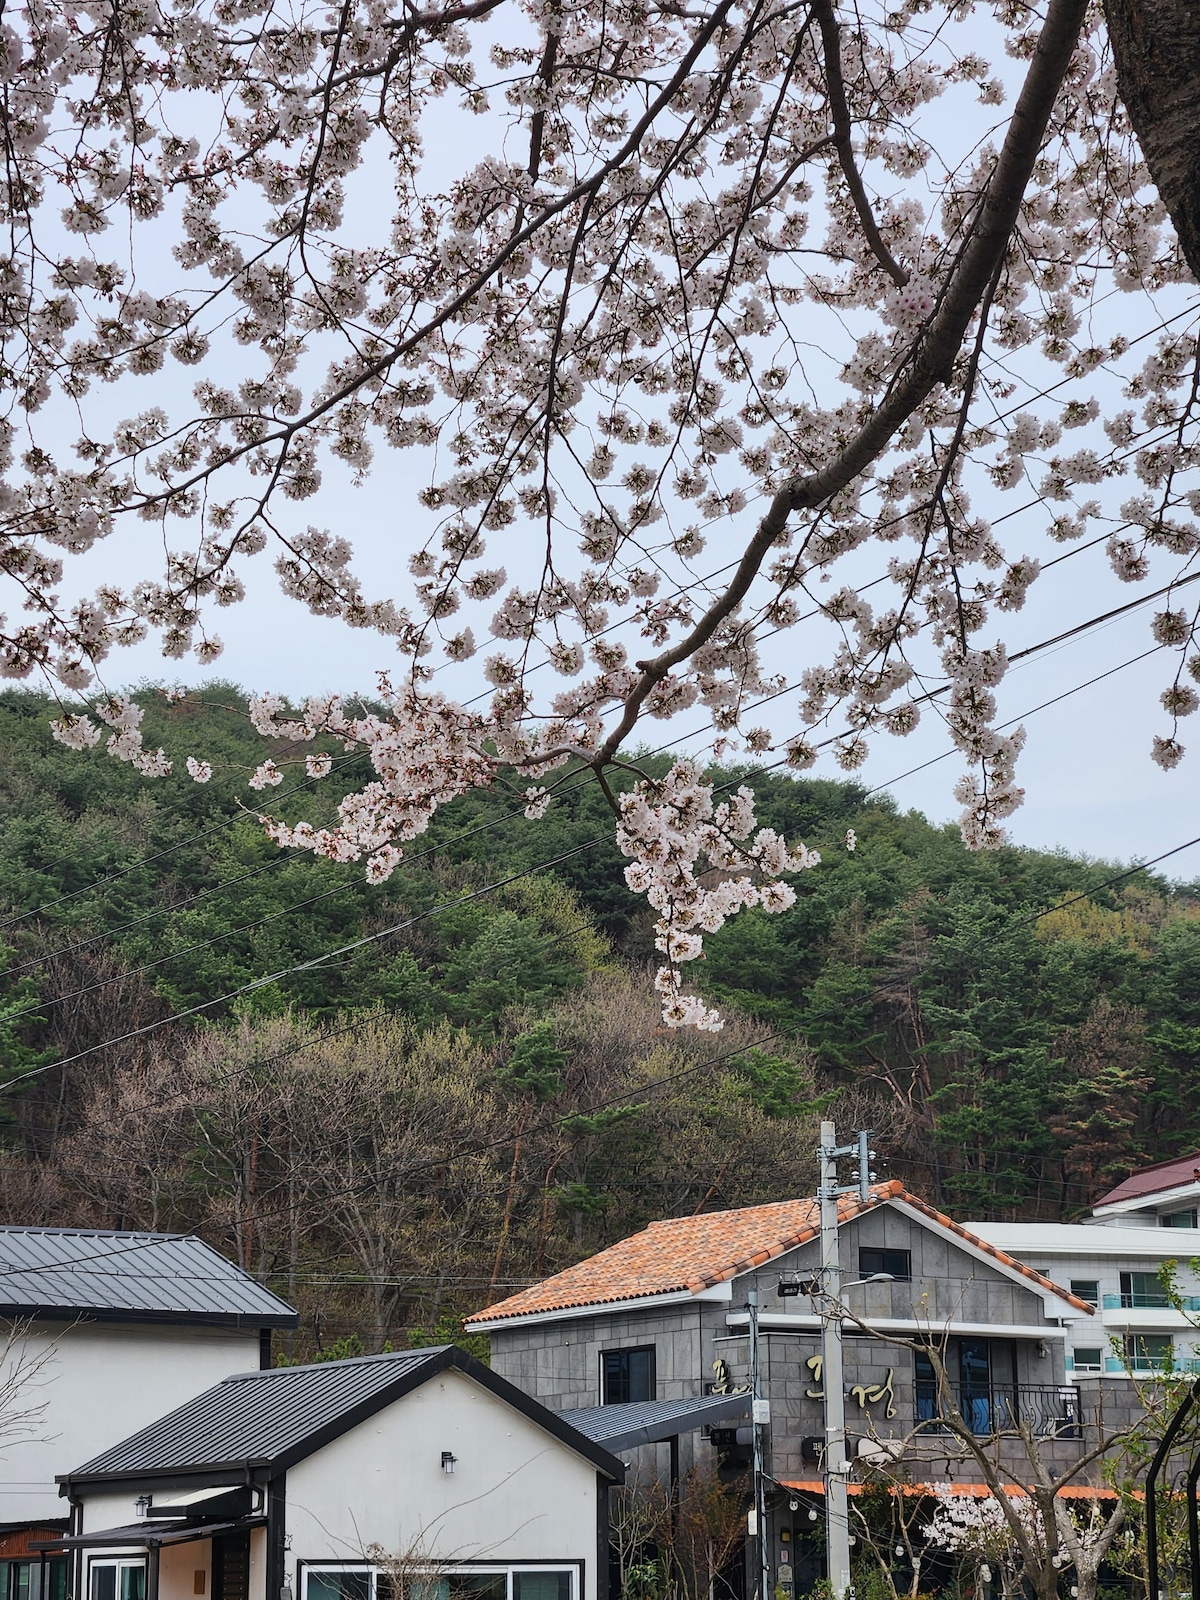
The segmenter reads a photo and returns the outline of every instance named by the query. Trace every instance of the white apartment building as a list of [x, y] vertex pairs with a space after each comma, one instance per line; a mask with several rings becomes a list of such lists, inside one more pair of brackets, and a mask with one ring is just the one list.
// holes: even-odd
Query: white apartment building
[[[1158, 1164], [1134, 1173], [1096, 1201], [1090, 1217], [1076, 1224], [969, 1222], [967, 1228], [1096, 1306], [1098, 1316], [1067, 1323], [1067, 1376], [1082, 1378], [1108, 1377], [1119, 1380], [1166, 1370], [1200, 1371], [1200, 1154]], [[1175, 1284], [1182, 1303], [1173, 1304], [1161, 1281], [1162, 1268], [1173, 1261]]]

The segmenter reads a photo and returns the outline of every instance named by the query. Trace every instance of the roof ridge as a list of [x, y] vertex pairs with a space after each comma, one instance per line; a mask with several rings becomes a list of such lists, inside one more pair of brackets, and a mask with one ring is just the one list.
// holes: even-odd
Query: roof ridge
[[206, 1243], [194, 1233], [164, 1233], [148, 1230], [128, 1230], [78, 1227], [63, 1227], [48, 1225], [0, 1223], [0, 1234], [31, 1233], [61, 1237], [69, 1237], [160, 1240], [165, 1241], [178, 1241], [195, 1238], [199, 1243]]
[[450, 1343], [409, 1350], [380, 1352], [331, 1360], [291, 1364], [230, 1374], [218, 1381], [222, 1384], [273, 1379], [313, 1371], [329, 1372], [357, 1365], [366, 1365], [403, 1359], [408, 1360], [435, 1355], [453, 1347]]
[[970, 1242], [1006, 1266], [1043, 1285], [1068, 1302], [1091, 1314], [1095, 1313], [1096, 1307], [1079, 1297], [1028, 1265], [938, 1210], [929, 1203], [905, 1190], [902, 1199], [934, 1220]]

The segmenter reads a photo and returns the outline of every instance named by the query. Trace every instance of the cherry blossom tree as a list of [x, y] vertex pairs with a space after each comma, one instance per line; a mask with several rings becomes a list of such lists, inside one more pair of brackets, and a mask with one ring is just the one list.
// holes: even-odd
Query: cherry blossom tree
[[[245, 563], [269, 550], [284, 592], [319, 616], [376, 634], [394, 656], [371, 712], [327, 696], [295, 710], [268, 695], [253, 710], [263, 736], [306, 742], [327, 734], [369, 752], [377, 774], [323, 830], [265, 820], [278, 842], [351, 861], [383, 881], [441, 805], [514, 769], [535, 820], [582, 762], [612, 800], [629, 882], [658, 912], [659, 986], [668, 1023], [720, 1026], [679, 972], [740, 907], [785, 911], [813, 854], [757, 827], [749, 790], [720, 800], [696, 760], [613, 784], [639, 725], [700, 707], [717, 743], [809, 767], [822, 728], [852, 771], [877, 733], [906, 734], [933, 698], [966, 765], [956, 790], [969, 844], [994, 845], [1021, 796], [1014, 773], [1024, 734], [994, 728], [1007, 648], [992, 626], [1024, 604], [1040, 562], [1002, 543], [996, 507], [1032, 488], [1045, 537], [1066, 544], [1099, 534], [1118, 580], [1141, 580], [1160, 559], [1180, 578], [1196, 557], [1196, 330], [1185, 287], [1196, 265], [1185, 80], [1165, 117], [1138, 67], [1144, 19], [1187, 33], [1187, 0], [1077, 0], [865, 0], [429, 0], [28, 0], [1, 24], [4, 234], [0, 254], [0, 564], [18, 610], [0, 626], [0, 672], [49, 679], [66, 698], [54, 731], [69, 746], [98, 744], [153, 778], [171, 762], [142, 741], [142, 707], [106, 686], [106, 662], [122, 646], [156, 635], [168, 659], [215, 660], [214, 610], [243, 600]], [[364, 590], [344, 528], [308, 526], [301, 503], [369, 474], [381, 451], [412, 488], [404, 571], [389, 595]], [[1153, 619], [1154, 639], [1173, 659], [1152, 754], [1166, 768], [1182, 758], [1177, 722], [1200, 706], [1194, 612], [1172, 596]], [[143, 526], [145, 576], [64, 600], [77, 561], [102, 541]], [[770, 639], [794, 627], [807, 603], [840, 631], [833, 654], [772, 668]], [[1136, 344], [1107, 304], [1113, 293], [1161, 303], [1162, 332]], [[756, 705], [795, 684], [801, 694], [794, 729], [781, 740], [754, 720]], [[883, 603], [866, 598], [861, 553], [879, 546]], [[266, 758], [250, 782], [267, 792], [285, 773]], [[200, 750], [186, 766], [198, 783], [213, 771]]]

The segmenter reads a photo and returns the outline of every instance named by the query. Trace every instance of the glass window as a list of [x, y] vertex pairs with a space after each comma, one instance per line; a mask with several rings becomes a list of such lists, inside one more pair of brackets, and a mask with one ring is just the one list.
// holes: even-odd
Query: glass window
[[306, 1600], [372, 1600], [373, 1568], [363, 1566], [359, 1567], [311, 1569], [306, 1570]]
[[572, 1583], [570, 1571], [538, 1570], [513, 1573], [513, 1600], [571, 1600]]
[[1125, 1308], [1163, 1308], [1169, 1306], [1169, 1300], [1156, 1272], [1121, 1272], [1120, 1277], [1121, 1306]]
[[1197, 1229], [1197, 1212], [1194, 1208], [1160, 1215], [1159, 1220], [1161, 1226], [1172, 1228]]
[[92, 1560], [90, 1564], [90, 1600], [145, 1600], [146, 1590], [146, 1565], [143, 1557], [131, 1560]]
[[601, 1356], [601, 1404], [606, 1405], [650, 1401], [656, 1399], [655, 1352], [653, 1347], [629, 1349], [603, 1352]]
[[1156, 1371], [1170, 1371], [1173, 1365], [1173, 1341], [1171, 1335], [1141, 1334], [1126, 1335], [1125, 1346], [1127, 1363], [1131, 1370], [1143, 1372]]
[[[447, 1572], [405, 1577], [398, 1585], [394, 1576], [381, 1569], [356, 1569], [360, 1573], [374, 1574], [376, 1600], [401, 1591], [406, 1600], [574, 1600], [573, 1570], [542, 1568], [525, 1570], [461, 1568]], [[344, 1575], [335, 1568], [308, 1572], [305, 1600], [316, 1600], [315, 1578], [335, 1581]], [[330, 1600], [332, 1591], [322, 1590], [323, 1600]]]
[[899, 1249], [872, 1247], [860, 1247], [858, 1259], [859, 1276], [863, 1278], [882, 1273], [900, 1281], [911, 1281], [911, 1252], [906, 1249]]
[[1070, 1289], [1071, 1293], [1093, 1305], [1099, 1305], [1099, 1285], [1098, 1280], [1083, 1280], [1071, 1278], [1070, 1283]]
[[1073, 1353], [1073, 1367], [1076, 1372], [1101, 1372], [1103, 1368], [1103, 1350], [1099, 1347], [1087, 1347], [1085, 1348], [1076, 1348]]

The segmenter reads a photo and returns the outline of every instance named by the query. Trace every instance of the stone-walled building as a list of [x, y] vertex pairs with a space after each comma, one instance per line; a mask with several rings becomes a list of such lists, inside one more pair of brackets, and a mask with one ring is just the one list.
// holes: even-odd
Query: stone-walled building
[[[764, 1467], [774, 1490], [770, 1532], [786, 1590], [789, 1566], [800, 1560], [823, 1486], [824, 1405], [820, 1329], [818, 1208], [806, 1199], [654, 1222], [640, 1234], [466, 1319], [468, 1330], [490, 1334], [492, 1369], [552, 1409], [593, 1420], [606, 1409], [681, 1403], [749, 1387], [749, 1290], [758, 1291], [761, 1395], [771, 1406]], [[982, 1476], [938, 1424], [946, 1397], [927, 1355], [890, 1339], [940, 1343], [959, 1410], [981, 1439], [1005, 1432], [1015, 1418], [1032, 1425], [1046, 1458], [1059, 1474], [1080, 1457], [1082, 1434], [1079, 1388], [1068, 1380], [1066, 1356], [1072, 1325], [1094, 1319], [1094, 1307], [891, 1182], [872, 1188], [868, 1202], [844, 1196], [839, 1211], [847, 1446], [852, 1461], [903, 1448], [905, 1468], [916, 1480], [976, 1484]], [[727, 1468], [749, 1429], [700, 1426], [700, 1409], [672, 1442], [675, 1471], [712, 1463]], [[999, 1450], [1021, 1452], [1014, 1440]]]

